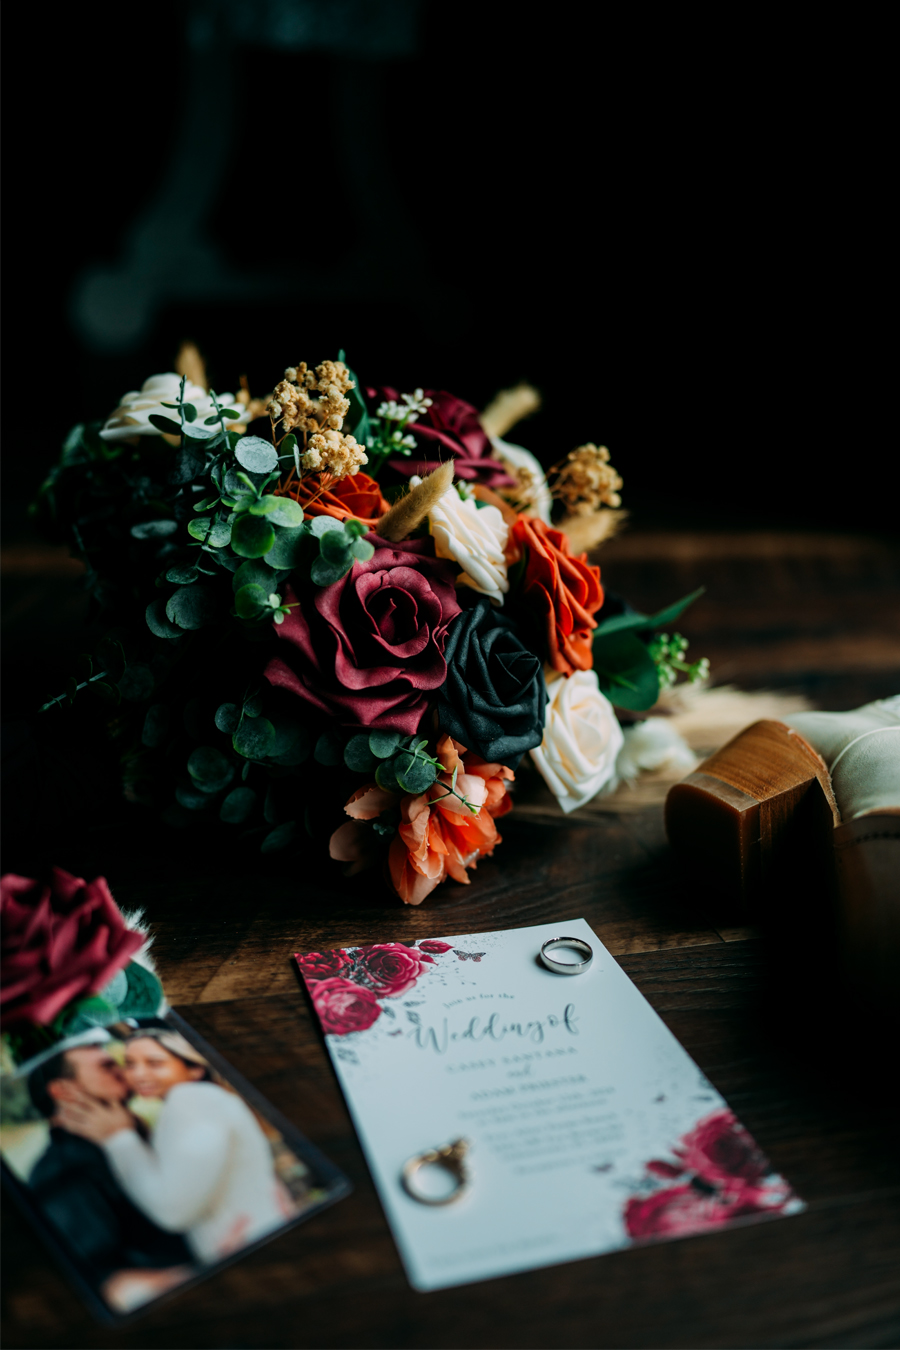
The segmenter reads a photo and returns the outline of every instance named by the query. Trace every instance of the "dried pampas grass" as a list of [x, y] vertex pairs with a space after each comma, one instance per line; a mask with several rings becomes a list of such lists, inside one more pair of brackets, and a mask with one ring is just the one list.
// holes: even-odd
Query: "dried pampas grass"
[[501, 437], [520, 421], [536, 412], [541, 407], [541, 397], [538, 391], [528, 383], [523, 382], [514, 387], [499, 392], [484, 411], [479, 415], [482, 425], [488, 436]]
[[567, 536], [573, 554], [589, 553], [602, 543], [619, 533], [628, 517], [628, 511], [603, 508], [589, 515], [569, 515], [554, 525]]
[[193, 342], [185, 341], [181, 345], [175, 360], [174, 368], [178, 375], [186, 376], [188, 380], [208, 391], [208, 386], [205, 363], [197, 347]]
[[396, 502], [376, 526], [376, 534], [392, 542], [401, 542], [427, 517], [432, 508], [452, 484], [454, 473], [454, 467], [452, 459], [429, 475]]

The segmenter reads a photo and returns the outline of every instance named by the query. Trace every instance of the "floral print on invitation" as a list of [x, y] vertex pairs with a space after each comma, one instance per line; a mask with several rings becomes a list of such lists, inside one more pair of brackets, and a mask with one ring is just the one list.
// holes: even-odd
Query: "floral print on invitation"
[[447, 942], [426, 939], [419, 943], [388, 942], [318, 953], [294, 954], [325, 1034], [344, 1035], [370, 1028], [383, 1012], [379, 999], [397, 998], [412, 990], [420, 977], [435, 961], [435, 957], [454, 950]]
[[700, 1120], [673, 1148], [673, 1160], [652, 1159], [645, 1165], [646, 1177], [639, 1194], [628, 1199], [622, 1215], [628, 1236], [635, 1240], [688, 1234], [718, 1228], [737, 1219], [755, 1215], [784, 1213], [795, 1198], [789, 1185], [772, 1171], [771, 1165], [751, 1136], [730, 1111], [722, 1108]]

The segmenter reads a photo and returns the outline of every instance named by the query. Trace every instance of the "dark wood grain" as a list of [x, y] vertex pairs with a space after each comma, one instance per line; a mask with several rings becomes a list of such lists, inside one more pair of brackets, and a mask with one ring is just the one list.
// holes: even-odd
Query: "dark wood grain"
[[[388, 897], [307, 863], [238, 859], [226, 866], [184, 844], [164, 851], [132, 823], [61, 839], [63, 865], [108, 876], [120, 905], [143, 907], [154, 928], [159, 966], [177, 1010], [347, 1172], [355, 1189], [347, 1199], [123, 1329], [102, 1328], [93, 1320], [8, 1197], [2, 1202], [5, 1233], [4, 1330], [7, 1347], [886, 1347], [900, 1344], [900, 1150], [885, 1069], [896, 1048], [886, 1029], [846, 1003], [832, 977], [824, 942], [828, 919], [798, 897], [796, 923], [788, 911], [771, 916], [762, 936], [694, 893], [670, 858], [658, 806], [627, 815], [580, 813], [566, 819], [536, 793], [502, 823], [503, 847], [481, 864], [468, 889], [448, 884], [420, 909], [403, 909]], [[809, 1206], [803, 1214], [426, 1295], [409, 1289], [328, 1058], [291, 963], [290, 952], [351, 943], [512, 927], [580, 916], [587, 920]], [[614, 540], [603, 575], [647, 611], [707, 580], [710, 592], [682, 624], [698, 653], [723, 655], [747, 687], [786, 683], [836, 707], [889, 693], [898, 656], [898, 552], [879, 541], [801, 536], [681, 536]], [[53, 588], [41, 572], [36, 603], [21, 570], [15, 577], [14, 647]], [[70, 579], [63, 575], [59, 602], [74, 613]]]

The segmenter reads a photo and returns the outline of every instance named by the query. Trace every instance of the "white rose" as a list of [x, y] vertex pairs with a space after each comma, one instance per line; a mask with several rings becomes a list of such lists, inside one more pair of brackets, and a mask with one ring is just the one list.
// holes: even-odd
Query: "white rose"
[[459, 581], [486, 595], [498, 606], [503, 604], [503, 596], [509, 587], [505, 554], [509, 529], [499, 509], [490, 505], [478, 506], [474, 498], [461, 499], [455, 487], [450, 487], [429, 511], [429, 522], [437, 557], [454, 560], [464, 571]]
[[529, 753], [565, 813], [573, 811], [593, 798], [614, 774], [617, 756], [623, 745], [623, 734], [610, 701], [600, 692], [596, 671], [588, 670], [555, 680], [549, 686], [544, 735], [540, 746]]
[[495, 436], [490, 437], [496, 457], [507, 462], [513, 471], [512, 477], [516, 476], [514, 470], [520, 468], [528, 470], [531, 476], [531, 494], [527, 503], [522, 502], [521, 508], [542, 519], [547, 525], [551, 523], [552, 496], [542, 467], [536, 457], [523, 447], [506, 442]]
[[[182, 377], [172, 372], [152, 376], [145, 381], [140, 391], [130, 391], [121, 399], [119, 407], [111, 414], [99, 435], [107, 441], [123, 440], [135, 436], [157, 436], [161, 434], [149, 421], [151, 414], [162, 415], [178, 421], [178, 410], [161, 405], [178, 401]], [[187, 379], [183, 398], [197, 408], [197, 417], [191, 428], [192, 434], [210, 437], [219, 431], [218, 423], [206, 428], [203, 420], [215, 412], [213, 401], [205, 390]], [[229, 429], [244, 429], [247, 421], [247, 411], [241, 408], [241, 418], [226, 423]], [[231, 393], [216, 394], [221, 409], [235, 407]]]

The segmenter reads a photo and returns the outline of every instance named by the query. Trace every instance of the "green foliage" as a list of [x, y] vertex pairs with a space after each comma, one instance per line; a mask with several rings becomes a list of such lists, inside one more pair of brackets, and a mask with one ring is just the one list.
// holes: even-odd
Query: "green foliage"
[[673, 652], [666, 644], [669, 640], [663, 635], [663, 644], [650, 642], [650, 636], [655, 629], [679, 616], [705, 589], [699, 589], [650, 617], [636, 612], [614, 616], [599, 625], [593, 636], [593, 661], [601, 691], [617, 706], [634, 711], [646, 710], [657, 702], [661, 690], [674, 682], [676, 669], [687, 672], [692, 680], [704, 678], [709, 663], [698, 662], [689, 667], [680, 660], [688, 643], [676, 636], [685, 646]]
[[292, 842], [296, 834], [297, 826], [296, 821], [290, 820], [279, 825], [265, 836], [260, 846], [261, 852], [265, 854], [282, 850]]
[[690, 683], [700, 683], [706, 680], [709, 674], [709, 658], [701, 658], [692, 663], [687, 663], [684, 658], [689, 645], [688, 640], [676, 633], [670, 638], [666, 633], [656, 635], [650, 644], [649, 652], [657, 667], [661, 689], [670, 688], [676, 681], [679, 673], [686, 674]]
[[275, 743], [275, 728], [269, 720], [259, 717], [242, 719], [232, 738], [233, 749], [240, 755], [248, 759], [256, 760], [265, 758]]
[[172, 623], [185, 630], [197, 630], [216, 617], [219, 608], [217, 595], [209, 586], [198, 583], [177, 589], [166, 604], [166, 617]]
[[249, 472], [267, 474], [277, 469], [278, 465], [278, 456], [274, 446], [270, 443], [257, 436], [244, 436], [240, 441], [234, 453], [238, 463]]
[[53, 1037], [66, 1037], [98, 1027], [106, 1027], [125, 1018], [157, 1015], [164, 1001], [163, 989], [159, 980], [154, 973], [136, 961], [131, 961], [124, 970], [120, 970], [101, 992], [77, 1000], [66, 1007], [56, 1018], [49, 1029]]
[[215, 794], [225, 788], [233, 779], [235, 772], [234, 766], [220, 750], [211, 746], [200, 746], [191, 753], [187, 763], [188, 771], [194, 784], [204, 793]]
[[254, 808], [257, 802], [257, 795], [252, 789], [245, 786], [241, 786], [234, 789], [226, 796], [220, 807], [219, 818], [223, 823], [237, 825], [244, 823]]
[[645, 643], [632, 631], [620, 629], [595, 638], [593, 646], [594, 666], [600, 689], [613, 704], [632, 710], [643, 710], [655, 705], [659, 695], [659, 682], [656, 666]]

